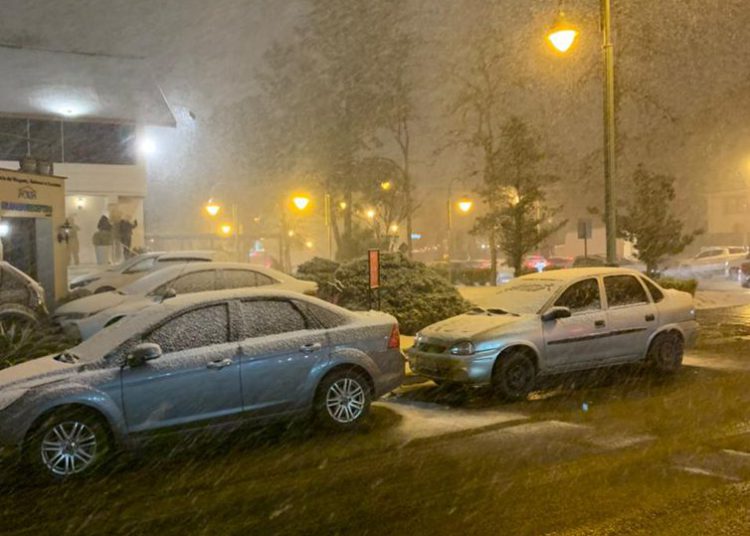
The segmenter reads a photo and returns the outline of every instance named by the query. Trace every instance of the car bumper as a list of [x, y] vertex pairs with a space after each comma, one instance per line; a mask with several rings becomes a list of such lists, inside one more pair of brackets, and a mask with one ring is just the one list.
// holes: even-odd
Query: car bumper
[[407, 353], [407, 359], [410, 367], [413, 372], [432, 379], [479, 385], [485, 385], [491, 383], [492, 371], [498, 353], [497, 349], [489, 350], [469, 356], [454, 356], [446, 354], [436, 354], [418, 351], [412, 348]]
[[680, 328], [682, 332], [684, 340], [684, 346], [687, 350], [695, 346], [699, 333], [699, 326], [697, 321], [688, 321], [680, 324]]

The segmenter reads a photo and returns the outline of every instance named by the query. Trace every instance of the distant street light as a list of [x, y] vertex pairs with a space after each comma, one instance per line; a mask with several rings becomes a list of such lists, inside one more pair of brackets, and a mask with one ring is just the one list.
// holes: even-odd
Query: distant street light
[[310, 202], [310, 198], [306, 196], [300, 195], [292, 198], [292, 201], [296, 208], [301, 211], [305, 210], [308, 206]]
[[398, 225], [394, 223], [389, 228], [390, 232], [394, 234], [398, 233], [399, 229], [399, 227]]
[[458, 207], [461, 212], [466, 213], [467, 213], [472, 209], [473, 205], [473, 201], [470, 201], [472, 200], [466, 198], [462, 198], [457, 204]]
[[217, 216], [221, 209], [221, 206], [217, 202], [212, 199], [209, 199], [205, 206], [206, 212], [212, 217]]
[[366, 217], [371, 220], [373, 220], [376, 214], [375, 210], [373, 209], [368, 209], [365, 213]]
[[392, 182], [390, 181], [384, 181], [380, 183], [380, 186], [382, 190], [387, 191], [391, 190], [392, 186]]
[[[602, 44], [605, 70], [605, 77], [603, 90], [604, 96], [604, 182], [605, 198], [604, 202], [606, 234], [607, 263], [611, 265], [616, 264], [616, 232], [615, 189], [614, 180], [616, 169], [615, 137], [616, 133], [615, 116], [615, 92], [614, 47], [612, 39], [611, 22], [611, 0], [601, 0], [600, 11], [603, 45]], [[552, 29], [546, 37], [558, 51], [564, 53], [571, 47], [577, 35], [577, 31], [571, 26], [566, 25], [560, 12]]]
[[341, 201], [339, 204], [339, 208], [342, 210], [346, 210], [348, 205], [347, 204], [345, 201]]
[[220, 228], [221, 232], [224, 236], [229, 236], [233, 233], [233, 229], [232, 225], [228, 224], [222, 224]]

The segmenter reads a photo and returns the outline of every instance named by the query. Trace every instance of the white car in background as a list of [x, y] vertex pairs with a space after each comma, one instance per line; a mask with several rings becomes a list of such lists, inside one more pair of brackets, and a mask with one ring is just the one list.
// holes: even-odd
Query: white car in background
[[61, 326], [71, 335], [87, 339], [102, 329], [138, 312], [155, 303], [159, 303], [176, 296], [218, 290], [261, 287], [291, 291], [312, 295], [317, 294], [317, 283], [300, 280], [278, 271], [263, 267], [241, 263], [217, 262], [195, 262], [165, 268], [147, 275], [116, 291], [106, 292], [85, 297], [58, 307], [53, 315], [53, 320]]
[[193, 262], [207, 262], [215, 260], [215, 253], [210, 251], [186, 251], [162, 252], [150, 252], [135, 256], [119, 264], [105, 270], [79, 276], [73, 279], [70, 284], [70, 289], [82, 295], [87, 294], [113, 291], [134, 281], [149, 273], [171, 265]]
[[748, 248], [744, 246], [718, 246], [704, 248], [692, 259], [685, 260], [680, 263], [679, 270], [682, 274], [694, 277], [709, 277], [717, 275], [728, 276], [732, 267], [738, 266], [746, 259], [748, 252]]

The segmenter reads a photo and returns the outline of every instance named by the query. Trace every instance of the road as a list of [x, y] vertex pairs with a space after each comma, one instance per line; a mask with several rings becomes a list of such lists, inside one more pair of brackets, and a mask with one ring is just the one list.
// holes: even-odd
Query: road
[[750, 530], [750, 360], [743, 330], [738, 329], [750, 308], [702, 312], [707, 336], [677, 376], [666, 380], [636, 367], [626, 367], [573, 378], [550, 379], [524, 403], [504, 404], [483, 391], [442, 390], [418, 377], [375, 406], [366, 430], [355, 434], [327, 434], [299, 424], [179, 441], [168, 437], [134, 453], [123, 454], [96, 478], [59, 485], [34, 484], [16, 467], [0, 470], [0, 532], [4, 534], [358, 534], [749, 534]]

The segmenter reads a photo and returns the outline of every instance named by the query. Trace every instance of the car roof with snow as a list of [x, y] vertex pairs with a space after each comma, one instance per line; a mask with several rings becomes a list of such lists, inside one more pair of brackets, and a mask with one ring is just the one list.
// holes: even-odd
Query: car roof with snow
[[188, 274], [194, 272], [210, 270], [236, 269], [241, 270], [253, 271], [261, 273], [281, 282], [295, 280], [295, 278], [276, 270], [270, 269], [260, 265], [255, 265], [246, 263], [230, 262], [223, 262], [209, 261], [211, 262], [191, 263], [167, 267], [151, 273], [126, 286], [122, 287], [121, 291], [126, 294], [141, 294], [149, 291], [181, 275]]
[[579, 268], [574, 268], [555, 270], [550, 270], [522, 276], [520, 279], [527, 280], [554, 280], [563, 281], [586, 277], [595, 277], [605, 275], [623, 275], [627, 274], [632, 275], [642, 275], [639, 271], [628, 268], [618, 267], [581, 267]]
[[262, 288], [244, 288], [238, 289], [212, 291], [182, 295], [151, 305], [131, 316], [98, 332], [75, 347], [74, 353], [85, 360], [98, 358], [111, 349], [118, 346], [140, 331], [144, 330], [175, 313], [192, 307], [235, 299], [268, 298], [278, 298], [302, 301], [323, 307], [335, 312], [350, 320], [360, 319], [364, 317], [346, 309], [314, 297], [286, 290]]

